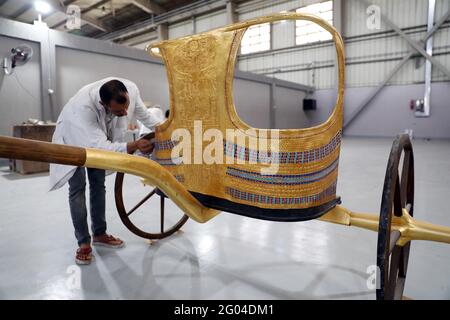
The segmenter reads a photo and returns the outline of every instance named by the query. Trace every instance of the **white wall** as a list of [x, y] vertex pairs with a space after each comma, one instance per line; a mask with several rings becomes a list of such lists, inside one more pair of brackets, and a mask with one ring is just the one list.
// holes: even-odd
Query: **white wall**
[[[423, 85], [387, 86], [378, 97], [377, 96], [369, 107], [361, 112], [357, 119], [350, 124], [344, 131], [345, 135], [350, 136], [381, 137], [392, 137], [404, 132], [407, 128], [413, 130], [413, 135], [418, 138], [429, 138], [450, 139], [450, 96], [448, 83], [436, 83], [432, 85], [431, 99], [432, 103], [431, 113], [431, 117], [425, 118], [416, 118], [413, 111], [410, 110], [409, 99], [418, 99], [423, 97]], [[320, 90], [315, 93], [314, 98], [317, 99], [318, 109], [312, 115], [311, 124], [318, 124], [323, 122], [330, 114], [336, 100], [336, 94], [334, 90]], [[346, 90], [345, 107], [345, 118], [351, 114], [355, 109], [374, 88], [349, 88]]]
[[236, 110], [240, 118], [249, 125], [256, 128], [270, 128], [270, 86], [265, 84], [257, 83], [244, 80], [234, 80], [234, 89], [233, 93]]
[[307, 128], [311, 126], [311, 122], [309, 116], [307, 112], [303, 111], [303, 99], [306, 97], [304, 92], [289, 90], [285, 88], [277, 87], [275, 93], [274, 99], [275, 107], [275, 124], [276, 128], [284, 129], [288, 129]]
[[31, 118], [41, 119], [41, 91], [40, 54], [39, 45], [31, 42], [0, 36], [0, 59], [9, 55], [11, 49], [21, 44], [27, 44], [31, 46], [34, 52], [32, 59], [25, 65], [16, 68], [14, 74], [9, 76], [4, 75], [2, 68], [0, 71], [0, 135], [12, 135], [12, 125], [19, 124]]
[[111, 76], [115, 76], [130, 79], [138, 85], [142, 97], [144, 101], [150, 101], [155, 104], [159, 104], [166, 110], [169, 104], [168, 87], [165, 70], [158, 64], [149, 63], [128, 59], [63, 48], [57, 48], [56, 56], [57, 100], [57, 105], [60, 110], [71, 97], [75, 93], [83, 86], [89, 83]]
[[168, 37], [171, 39], [193, 34], [194, 32], [194, 28], [193, 24], [191, 20], [187, 20], [180, 23], [174, 24], [169, 26], [168, 31]]
[[227, 24], [226, 15], [225, 10], [220, 11], [209, 14], [196, 18], [196, 31], [197, 33], [206, 31], [220, 27], [221, 27]]

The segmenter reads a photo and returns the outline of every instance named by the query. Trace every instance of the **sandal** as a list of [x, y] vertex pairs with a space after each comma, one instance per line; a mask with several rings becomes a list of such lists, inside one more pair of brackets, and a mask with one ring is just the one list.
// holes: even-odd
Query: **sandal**
[[92, 249], [91, 247], [79, 247], [76, 252], [76, 256], [75, 260], [78, 265], [86, 265], [90, 264], [93, 258]]
[[112, 235], [105, 234], [100, 236], [94, 237], [93, 244], [94, 245], [98, 246], [102, 246], [112, 248], [122, 248], [124, 245], [124, 241], [118, 238], [113, 237]]

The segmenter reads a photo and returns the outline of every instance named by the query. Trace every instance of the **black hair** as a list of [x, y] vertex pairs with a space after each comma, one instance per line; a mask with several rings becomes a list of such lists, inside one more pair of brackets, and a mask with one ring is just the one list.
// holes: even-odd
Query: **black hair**
[[117, 103], [122, 104], [126, 103], [127, 99], [125, 95], [128, 92], [125, 86], [121, 81], [117, 80], [111, 80], [102, 85], [100, 89], [100, 97], [103, 103], [109, 105], [112, 100], [116, 101]]
[[166, 110], [165, 114], [165, 118], [169, 118], [170, 112], [169, 108], [168, 110]]

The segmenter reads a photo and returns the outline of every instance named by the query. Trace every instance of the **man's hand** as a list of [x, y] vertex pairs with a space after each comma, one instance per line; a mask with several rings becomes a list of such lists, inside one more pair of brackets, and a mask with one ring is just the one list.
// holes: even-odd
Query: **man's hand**
[[154, 144], [149, 141], [150, 140], [144, 139], [140, 139], [133, 142], [129, 142], [127, 145], [127, 152], [131, 154], [133, 154], [136, 150], [140, 150], [143, 154], [148, 154], [152, 152], [154, 148]]
[[151, 153], [153, 151], [154, 145], [149, 140], [145, 139], [140, 139], [136, 141], [137, 143], [137, 149], [139, 149], [142, 153], [147, 154]]

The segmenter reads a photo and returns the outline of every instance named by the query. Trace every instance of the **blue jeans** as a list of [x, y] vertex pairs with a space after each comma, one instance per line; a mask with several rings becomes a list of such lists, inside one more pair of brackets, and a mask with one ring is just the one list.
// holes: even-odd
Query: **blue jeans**
[[[72, 220], [75, 231], [75, 236], [79, 245], [91, 242], [91, 237], [89, 233], [87, 218], [86, 198], [85, 194], [86, 188], [86, 177], [85, 168], [81, 167], [78, 167], [73, 176], [69, 181], [69, 203]], [[105, 170], [92, 169], [88, 168], [87, 172], [90, 190], [90, 205], [91, 229], [94, 236], [98, 236], [106, 233], [105, 204]]]

